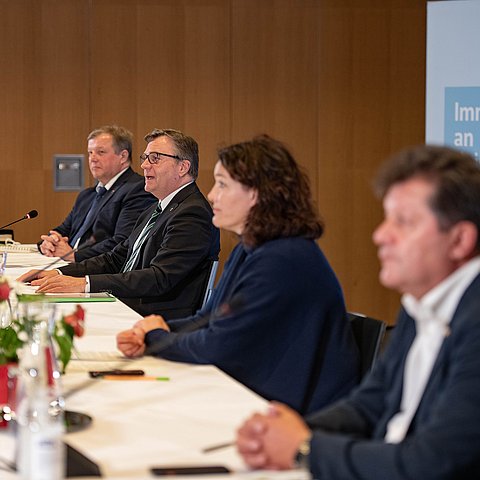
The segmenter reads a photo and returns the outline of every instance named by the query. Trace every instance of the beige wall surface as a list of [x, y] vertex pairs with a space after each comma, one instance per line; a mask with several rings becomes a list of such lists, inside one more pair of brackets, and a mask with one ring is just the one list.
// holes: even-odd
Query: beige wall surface
[[[52, 185], [52, 155], [64, 153], [85, 153], [86, 136], [94, 127], [113, 122], [127, 127], [135, 134], [134, 168], [140, 172], [138, 157], [144, 146], [143, 136], [154, 127], [176, 127], [195, 137], [200, 144], [201, 162], [199, 184], [205, 194], [210, 189], [217, 146], [243, 140], [265, 132], [285, 142], [309, 174], [317, 204], [327, 223], [326, 235], [320, 241], [343, 286], [348, 308], [393, 322], [398, 305], [398, 296], [382, 288], [377, 282], [378, 264], [370, 235], [381, 218], [381, 206], [371, 193], [370, 181], [381, 160], [400, 147], [424, 141], [425, 36], [426, 2], [422, 0], [14, 0], [0, 0], [0, 222], [7, 223], [35, 207], [39, 212], [39, 218], [15, 226], [16, 241], [31, 242], [61, 222], [70, 209], [77, 193], [54, 192]], [[226, 258], [237, 240], [232, 235], [222, 232], [222, 261]]]

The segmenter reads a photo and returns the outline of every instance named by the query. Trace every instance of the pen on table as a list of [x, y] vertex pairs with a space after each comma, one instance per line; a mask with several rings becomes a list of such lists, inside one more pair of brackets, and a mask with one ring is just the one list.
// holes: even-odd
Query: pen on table
[[210, 446], [203, 449], [202, 448], [202, 453], [208, 453], [222, 449], [236, 445], [235, 444], [235, 442], [231, 441], [232, 442], [227, 442]]
[[89, 371], [90, 377], [95, 378], [100, 378], [108, 375], [109, 376], [144, 376], [145, 374], [144, 370], [120, 369], [114, 369], [110, 370]]
[[127, 380], [134, 381], [168, 381], [171, 379], [168, 377], [142, 376], [134, 375], [127, 375], [129, 374], [121, 375], [118, 374], [114, 375], [105, 375], [100, 378], [107, 380], [123, 381]]

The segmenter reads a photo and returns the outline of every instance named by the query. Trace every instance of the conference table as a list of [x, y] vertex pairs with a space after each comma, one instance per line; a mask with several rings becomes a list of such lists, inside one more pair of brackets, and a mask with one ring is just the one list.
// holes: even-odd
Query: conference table
[[[116, 349], [115, 336], [119, 331], [129, 328], [140, 316], [119, 300], [111, 302], [86, 302], [81, 304], [86, 309], [85, 336], [75, 339], [75, 352], [62, 381], [67, 411], [83, 413], [93, 420], [85, 428], [65, 434], [65, 441], [76, 450], [98, 465], [104, 478], [115, 480], [157, 478], [150, 472], [150, 468], [174, 465], [188, 466], [207, 465], [223, 465], [230, 469], [230, 474], [210, 474], [168, 477], [162, 478], [200, 478], [204, 480], [240, 479], [245, 480], [305, 480], [310, 478], [307, 472], [299, 470], [281, 472], [265, 471], [249, 471], [232, 445], [209, 452], [203, 450], [216, 445], [229, 444], [234, 440], [236, 428], [254, 411], [265, 411], [268, 403], [263, 399], [212, 365], [195, 365], [172, 362], [156, 358], [125, 359]], [[52, 260], [33, 253], [8, 253], [6, 276], [12, 280], [31, 268], [40, 268]], [[89, 370], [142, 369], [146, 374], [135, 379], [93, 379], [88, 375]], [[15, 450], [15, 438], [8, 430], [0, 430], [0, 450], [2, 459], [13, 460]], [[57, 308], [68, 314], [74, 310], [76, 303], [59, 303]], [[17, 474], [1, 470], [0, 478], [7, 480], [19, 479]]]

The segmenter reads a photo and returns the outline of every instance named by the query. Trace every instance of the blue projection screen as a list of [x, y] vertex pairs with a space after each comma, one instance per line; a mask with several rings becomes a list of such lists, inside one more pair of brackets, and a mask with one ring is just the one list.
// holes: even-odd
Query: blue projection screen
[[430, 1], [427, 5], [427, 60], [426, 101], [426, 143], [444, 144], [468, 151], [480, 160], [480, 0], [451, 0], [449, 1]]

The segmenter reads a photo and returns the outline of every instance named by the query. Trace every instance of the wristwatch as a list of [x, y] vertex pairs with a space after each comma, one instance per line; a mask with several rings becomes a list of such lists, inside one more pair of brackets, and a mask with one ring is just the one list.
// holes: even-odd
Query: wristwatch
[[309, 468], [309, 458], [311, 447], [311, 435], [301, 443], [297, 451], [295, 458], [295, 466], [299, 468], [304, 468], [308, 470]]

